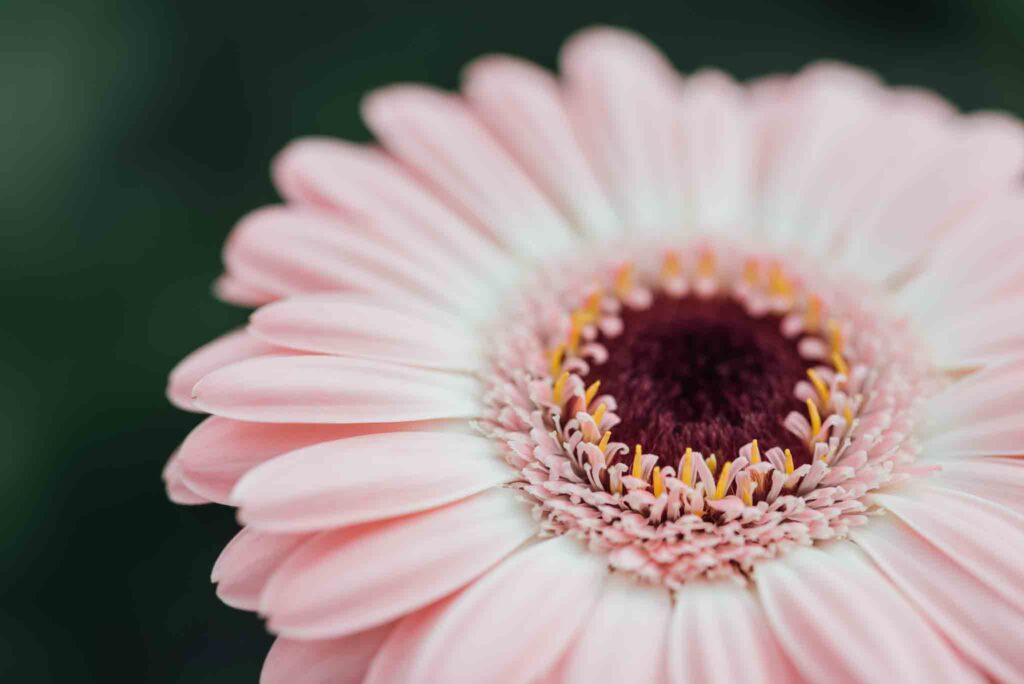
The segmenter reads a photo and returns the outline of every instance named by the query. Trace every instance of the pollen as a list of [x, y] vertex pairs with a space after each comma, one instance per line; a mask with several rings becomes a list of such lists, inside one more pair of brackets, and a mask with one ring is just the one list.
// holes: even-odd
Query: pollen
[[552, 398], [555, 405], [561, 405], [562, 403], [564, 390], [565, 386], [571, 374], [567, 371], [563, 371], [558, 377], [553, 386]]
[[711, 249], [705, 248], [701, 252], [697, 267], [697, 274], [699, 278], [706, 279], [712, 278], [715, 274], [716, 268], [716, 260], [714, 252]]
[[845, 376], [849, 377], [849, 369], [848, 365], [840, 352], [834, 350], [831, 354], [831, 360], [837, 372]]
[[813, 443], [822, 426], [822, 422], [818, 408], [812, 399], [808, 398], [806, 401], [807, 410], [811, 427], [811, 432], [810, 441]]
[[790, 449], [784, 449], [785, 461], [785, 466], [784, 471], [786, 475], [791, 475], [794, 471], [794, 463], [792, 454]]
[[724, 498], [732, 465], [732, 461], [728, 461], [723, 464], [722, 470], [719, 476], [715, 492], [714, 499], [719, 500]]
[[588, 387], [585, 392], [585, 407], [589, 406], [594, 399], [596, 395], [600, 388], [600, 380], [597, 380]]
[[599, 450], [603, 452], [607, 450], [611, 437], [611, 430], [605, 432], [600, 441], [598, 445]]
[[692, 449], [687, 447], [682, 462], [681, 469], [682, 481], [688, 486], [693, 486], [693, 454]]
[[827, 405], [830, 397], [830, 392], [827, 386], [818, 373], [813, 368], [809, 368], [807, 371], [807, 375], [824, 404]]
[[665, 487], [660, 467], [654, 467], [652, 478], [653, 491], [654, 497], [659, 497], [664, 493]]
[[639, 479], [642, 477], [643, 466], [642, 465], [642, 448], [640, 444], [635, 445], [635, 449], [631, 472], [632, 477]]
[[562, 363], [566, 349], [564, 344], [560, 344], [551, 350], [549, 357], [549, 369], [551, 377], [557, 377], [561, 371]]
[[757, 438], [751, 441], [750, 458], [750, 462], [755, 465], [760, 463], [761, 461], [760, 451]]
[[621, 299], [625, 299], [632, 290], [634, 286], [633, 265], [630, 263], [625, 263], [616, 270], [614, 281], [616, 295]]
[[596, 425], [600, 426], [602, 420], [606, 412], [607, 408], [606, 404], [602, 402], [593, 414], [593, 420]]
[[670, 280], [678, 277], [682, 272], [682, 266], [678, 255], [671, 251], [666, 253], [662, 263], [661, 276], [665, 280]]

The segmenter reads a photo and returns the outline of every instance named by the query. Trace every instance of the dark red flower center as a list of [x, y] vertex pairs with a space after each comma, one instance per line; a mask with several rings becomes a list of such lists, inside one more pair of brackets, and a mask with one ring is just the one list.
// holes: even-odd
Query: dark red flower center
[[719, 463], [735, 459], [741, 447], [756, 438], [763, 451], [775, 446], [791, 450], [797, 466], [812, 458], [806, 445], [782, 424], [791, 411], [801, 411], [804, 405], [793, 396], [796, 383], [806, 377], [807, 362], [797, 352], [797, 341], [782, 336], [779, 316], [753, 317], [729, 297], [703, 300], [694, 297], [674, 298], [658, 294], [649, 308], [637, 310], [626, 307], [622, 310], [623, 332], [615, 338], [601, 339], [610, 354], [607, 362], [592, 367], [586, 381], [601, 380], [601, 390], [616, 397], [621, 424], [615, 428], [615, 439], [629, 445], [642, 444], [644, 452], [659, 455], [660, 465], [676, 467], [687, 446], [708, 456], [715, 453]]

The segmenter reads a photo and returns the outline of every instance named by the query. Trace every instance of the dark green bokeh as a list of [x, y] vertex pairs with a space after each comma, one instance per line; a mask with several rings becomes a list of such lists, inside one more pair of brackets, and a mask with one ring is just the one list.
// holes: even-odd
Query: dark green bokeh
[[166, 501], [159, 476], [164, 460], [198, 418], [172, 409], [162, 396], [166, 373], [179, 358], [203, 342], [244, 321], [247, 313], [213, 301], [208, 288], [218, 271], [220, 244], [234, 221], [247, 210], [275, 200], [267, 175], [268, 160], [292, 137], [312, 133], [366, 139], [356, 109], [363, 92], [387, 82], [418, 79], [454, 87], [462, 63], [486, 51], [512, 51], [551, 66], [564, 35], [586, 24], [606, 22], [633, 27], [655, 39], [682, 70], [717, 64], [742, 77], [797, 68], [813, 58], [832, 57], [868, 65], [892, 81], [935, 88], [966, 109], [995, 108], [1024, 113], [1024, 0], [961, 2], [876, 0], [842, 3], [810, 0], [641, 3], [591, 2], [579, 8], [563, 3], [284, 3], [269, 9], [258, 3], [94, 0], [63, 5], [8, 0], [0, 6], [0, 317], [0, 559], [0, 678], [4, 681], [255, 681], [269, 639], [257, 619], [219, 604], [207, 579], [214, 558], [236, 528], [230, 510], [214, 507], [175, 507]]

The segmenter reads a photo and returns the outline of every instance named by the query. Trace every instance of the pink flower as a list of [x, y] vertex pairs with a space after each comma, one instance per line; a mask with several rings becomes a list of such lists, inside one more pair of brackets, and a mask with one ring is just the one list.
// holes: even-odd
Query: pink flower
[[1019, 121], [993, 114], [961, 115], [929, 92], [887, 87], [870, 74], [832, 63], [741, 85], [713, 70], [682, 78], [646, 41], [625, 32], [598, 28], [573, 37], [562, 52], [560, 79], [512, 57], [484, 57], [468, 67], [459, 96], [412, 84], [381, 89], [365, 100], [364, 115], [380, 145], [312, 139], [292, 143], [274, 163], [274, 178], [286, 204], [246, 216], [226, 244], [219, 296], [257, 309], [248, 325], [196, 351], [172, 372], [168, 395], [179, 407], [210, 413], [171, 458], [164, 475], [174, 501], [235, 505], [244, 528], [222, 553], [212, 573], [225, 603], [262, 614], [278, 638], [264, 665], [265, 682], [875, 682], [1024, 681], [1024, 459], [1024, 196], [1024, 137]]

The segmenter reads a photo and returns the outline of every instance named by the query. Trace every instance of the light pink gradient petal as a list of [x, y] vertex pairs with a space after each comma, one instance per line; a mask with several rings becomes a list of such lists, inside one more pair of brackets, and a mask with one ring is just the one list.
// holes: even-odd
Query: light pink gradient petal
[[[665, 653], [670, 649], [666, 639], [672, 605], [671, 594], [664, 587], [639, 583], [635, 578], [613, 573], [606, 581], [594, 609], [564, 656], [564, 664], [560, 670], [562, 682], [583, 684], [602, 681], [667, 682]], [[614, 635], [614, 647], [609, 647], [609, 635]]]
[[393, 159], [376, 148], [328, 138], [304, 138], [291, 142], [273, 162], [273, 177], [283, 196], [291, 202], [333, 209], [380, 228], [382, 237], [392, 244], [399, 241], [402, 247], [418, 258], [425, 258], [434, 263], [470, 272], [484, 283], [507, 272], [511, 266], [510, 258], [475, 227], [470, 225], [417, 181]]
[[212, 415], [195, 427], [180, 447], [179, 460], [184, 482], [197, 494], [219, 503], [228, 504], [231, 491], [239, 479], [252, 468], [277, 456], [314, 444], [360, 435], [414, 430], [420, 432], [430, 430], [466, 432], [471, 429], [468, 424], [449, 421], [426, 421], [368, 424], [271, 424], [237, 421]]
[[276, 639], [267, 656], [261, 673], [260, 684], [359, 684], [363, 679], [379, 649], [392, 632], [394, 625], [389, 624], [336, 639], [324, 640], [294, 640], [281, 637]]
[[249, 328], [251, 334], [272, 344], [302, 351], [377, 359], [398, 363], [451, 370], [482, 371], [483, 366], [475, 333], [464, 321], [439, 315], [425, 316], [383, 300], [349, 294], [327, 294], [294, 297], [265, 306], [252, 315]]
[[919, 534], [986, 585], [1020, 610], [1024, 610], [1024, 593], [1020, 589], [1020, 570], [1024, 565], [1024, 517], [998, 504], [963, 493], [934, 486], [917, 485], [898, 492], [875, 495], [875, 500], [901, 519]]
[[227, 274], [223, 274], [215, 282], [213, 286], [214, 295], [222, 301], [239, 306], [254, 308], [273, 301], [277, 298], [274, 294], [263, 291], [248, 285]]
[[171, 501], [180, 505], [198, 505], [210, 503], [210, 499], [192, 489], [186, 481], [183, 476], [179, 450], [171, 455], [163, 468], [162, 475], [167, 495]]
[[408, 307], [457, 310], [458, 288], [451, 288], [443, 275], [429, 272], [414, 258], [382, 244], [336, 213], [307, 207], [289, 207], [275, 206], [256, 210], [242, 219], [232, 232], [225, 245], [223, 257], [228, 274], [247, 286], [280, 296], [331, 291], [355, 291], [385, 295]]
[[607, 571], [603, 558], [582, 548], [577, 540], [564, 536], [535, 544], [507, 560], [444, 605], [423, 614], [400, 626], [382, 649], [368, 678], [368, 684], [399, 681], [418, 682], [530, 682], [546, 673], [584, 625], [601, 593]]
[[942, 638], [915, 608], [851, 543], [833, 543], [825, 547], [801, 548], [757, 567], [756, 582], [772, 631], [796, 668], [806, 680], [816, 682], [836, 681], [872, 683], [882, 681], [919, 682], [947, 681], [980, 682], [981, 676], [954, 654]]
[[1019, 678], [1024, 671], [1024, 651], [1010, 635], [1017, 634], [1024, 623], [1024, 613], [1009, 604], [965, 571], [937, 548], [929, 544], [911, 529], [889, 515], [853, 531], [853, 538], [901, 591], [944, 633], [954, 647], [961, 652], [978, 668], [998, 681], [1010, 682]]
[[212, 371], [241, 360], [269, 355], [284, 355], [288, 353], [253, 336], [244, 330], [235, 330], [216, 339], [195, 350], [187, 356], [171, 371], [166, 392], [168, 398], [176, 407], [189, 411], [201, 411], [192, 402], [192, 390], [199, 380]]
[[617, 235], [623, 228], [576, 138], [559, 85], [554, 76], [530, 62], [509, 56], [495, 55], [476, 59], [463, 73], [463, 91], [484, 123], [490, 127], [515, 158], [538, 182], [540, 186], [571, 219], [578, 230], [593, 237]]
[[460, 99], [427, 86], [399, 85], [375, 91], [363, 101], [363, 116], [368, 125], [390, 150], [432, 182], [452, 203], [493, 233], [503, 243], [520, 256], [537, 257], [572, 246], [572, 232], [564, 218], [479, 122]]
[[998, 458], [986, 458], [967, 461], [955, 461], [944, 463], [935, 480], [947, 488], [968, 494], [997, 503], [1019, 514], [1024, 514], [1024, 459]]
[[406, 517], [323, 533], [296, 551], [274, 574], [261, 597], [260, 612], [268, 616], [270, 630], [288, 637], [306, 639], [327, 638], [359, 631], [397, 618], [445, 596], [473, 580], [535, 534], [535, 525], [525, 504], [510, 491], [495, 489], [438, 509]]
[[444, 372], [394, 365], [370, 360], [325, 356], [293, 356], [277, 358], [254, 359], [233, 364], [207, 375], [194, 388], [194, 403], [198, 408], [213, 414], [235, 419], [269, 422], [306, 422], [339, 423], [390, 422], [476, 416], [479, 411], [477, 382], [471, 378]]
[[736, 682], [751, 684], [796, 683], [804, 680], [793, 667], [768, 624], [764, 611], [752, 589], [726, 580], [716, 582], [695, 582], [687, 585], [677, 594], [665, 650], [671, 682], [702, 682], [706, 684], [730, 684]]
[[683, 175], [680, 160], [681, 121], [679, 115], [679, 98], [681, 79], [664, 57], [648, 41], [628, 31], [606, 28], [591, 28], [578, 33], [567, 41], [560, 54], [560, 67], [566, 81], [571, 117], [587, 149], [592, 154], [596, 168], [609, 189], [609, 194], [626, 223], [634, 230], [658, 233], [680, 231], [684, 225]]
[[308, 534], [270, 534], [244, 527], [225, 547], [216, 561], [211, 574], [211, 581], [217, 584], [217, 595], [226, 604], [235, 608], [251, 611], [257, 610], [260, 596], [270, 576], [293, 551], [313, 536]]
[[754, 124], [747, 92], [728, 75], [715, 70], [705, 70], [685, 79], [679, 102], [679, 115], [682, 129], [680, 164], [684, 170], [688, 203], [687, 211], [697, 228], [744, 237], [749, 233], [753, 224], [754, 144]]
[[239, 508], [239, 520], [258, 529], [278, 532], [320, 530], [378, 520], [421, 511], [443, 505], [520, 478], [520, 473], [504, 462], [494, 441], [480, 436], [435, 432], [394, 432], [385, 434], [373, 434], [317, 444], [277, 457], [249, 471], [232, 491], [231, 502]]

